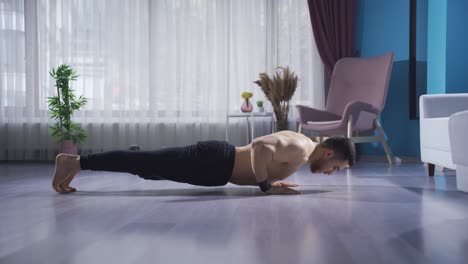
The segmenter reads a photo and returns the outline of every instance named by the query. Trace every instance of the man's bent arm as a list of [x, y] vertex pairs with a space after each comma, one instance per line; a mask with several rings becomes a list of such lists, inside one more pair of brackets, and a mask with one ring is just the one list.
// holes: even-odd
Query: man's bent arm
[[252, 144], [251, 161], [252, 167], [257, 183], [261, 183], [268, 180], [268, 174], [267, 167], [269, 163], [273, 160], [273, 151], [262, 143]]

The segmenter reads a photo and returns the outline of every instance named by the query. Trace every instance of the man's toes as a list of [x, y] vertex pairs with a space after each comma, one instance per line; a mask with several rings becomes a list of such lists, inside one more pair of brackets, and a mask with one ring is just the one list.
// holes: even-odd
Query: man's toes
[[54, 184], [52, 184], [52, 188], [58, 193], [62, 192], [61, 191], [58, 185]]
[[59, 184], [53, 184], [52, 186], [54, 190], [58, 193], [63, 193], [64, 191], [68, 186], [67, 186], [62, 183], [57, 183]]
[[74, 188], [67, 186], [66, 186], [63, 184], [59, 184], [60, 194], [66, 194], [72, 192], [72, 188], [73, 190]]
[[75, 192], [78, 190], [76, 188], [69, 186], [67, 187], [67, 191], [71, 192]]
[[61, 189], [60, 195], [61, 194], [67, 194], [71, 192], [71, 191], [65, 188]]
[[59, 185], [58, 188], [59, 192], [58, 190], [58, 193], [62, 194], [66, 193], [66, 189], [62, 186]]
[[76, 191], [76, 189], [70, 186], [69, 186], [74, 177], [74, 173], [72, 172], [70, 172], [62, 181], [59, 185], [67, 189], [69, 189], [73, 191], [71, 192]]

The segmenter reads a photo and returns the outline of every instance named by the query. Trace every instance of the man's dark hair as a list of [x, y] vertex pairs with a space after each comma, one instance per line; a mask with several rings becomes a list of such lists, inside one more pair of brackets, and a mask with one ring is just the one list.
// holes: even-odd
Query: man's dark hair
[[334, 151], [334, 158], [336, 159], [345, 160], [348, 162], [348, 166], [353, 166], [355, 163], [356, 154], [355, 153], [355, 149], [354, 145], [349, 138], [341, 137], [331, 137], [319, 144], [322, 147], [330, 149]]

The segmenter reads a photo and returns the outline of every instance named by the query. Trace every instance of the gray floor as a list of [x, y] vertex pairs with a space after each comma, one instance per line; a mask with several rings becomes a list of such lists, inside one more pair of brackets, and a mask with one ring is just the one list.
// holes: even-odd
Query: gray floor
[[115, 173], [81, 172], [73, 184], [80, 191], [70, 195], [55, 195], [50, 186], [53, 164], [0, 164], [0, 263], [255, 263], [468, 263], [468, 194], [455, 191], [455, 173], [438, 174], [433, 178], [426, 177], [424, 167], [419, 164], [406, 164], [389, 168], [383, 163], [360, 163], [354, 168], [331, 176], [311, 175], [305, 167], [289, 180], [300, 184], [303, 194], [299, 196], [264, 196], [255, 188], [230, 185], [220, 188], [197, 187], [164, 181], [146, 181], [129, 174]]

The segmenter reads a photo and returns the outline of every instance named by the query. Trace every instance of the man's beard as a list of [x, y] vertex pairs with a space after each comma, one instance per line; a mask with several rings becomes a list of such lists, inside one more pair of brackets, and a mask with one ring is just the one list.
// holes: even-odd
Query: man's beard
[[310, 171], [313, 173], [321, 172], [321, 169], [324, 161], [322, 160], [314, 160], [316, 161], [311, 161], [310, 167]]

